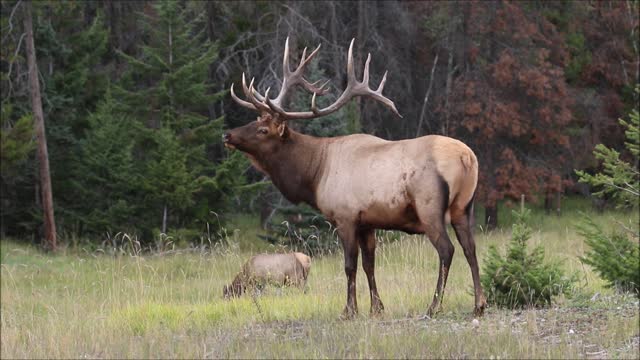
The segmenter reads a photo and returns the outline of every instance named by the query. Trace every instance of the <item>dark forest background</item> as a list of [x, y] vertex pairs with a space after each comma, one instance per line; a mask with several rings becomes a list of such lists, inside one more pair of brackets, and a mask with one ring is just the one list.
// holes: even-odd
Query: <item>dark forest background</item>
[[[290, 37], [292, 59], [299, 59], [303, 48], [323, 45], [308, 74], [309, 79], [331, 78], [332, 89], [327, 102], [339, 95], [346, 81], [346, 54], [350, 40], [356, 37], [356, 65], [370, 52], [372, 83], [377, 84], [385, 70], [390, 71], [384, 94], [395, 102], [403, 118], [399, 119], [374, 101], [358, 100], [328, 118], [295, 125], [304, 132], [324, 137], [363, 131], [392, 141], [436, 133], [461, 139], [475, 151], [481, 165], [477, 198], [483, 209], [478, 222], [489, 227], [498, 224], [497, 204], [519, 200], [521, 195], [555, 212], [564, 195], [590, 196], [588, 186], [577, 183], [576, 169], [592, 173], [600, 170], [591, 150], [600, 142], [625, 154], [623, 129], [617, 121], [639, 102], [633, 88], [639, 83], [638, 1], [440, 1], [436, 2], [360, 1], [232, 1], [36, 1], [32, 4], [34, 37], [46, 128], [57, 230], [63, 239], [83, 238], [100, 243], [109, 233], [126, 232], [148, 242], [164, 233], [189, 242], [210, 232], [236, 213], [253, 213], [265, 222], [276, 213], [291, 208], [263, 176], [239, 154], [226, 151], [220, 142], [223, 131], [252, 121], [257, 116], [234, 103], [227, 92], [232, 83], [240, 84], [242, 71], [256, 78], [258, 90], [278, 89], [285, 38]], [[2, 221], [0, 235], [38, 241], [43, 236], [40, 190], [25, 48], [24, 1], [1, 1], [1, 197]], [[299, 96], [290, 105], [298, 109], [309, 108], [311, 98]]]

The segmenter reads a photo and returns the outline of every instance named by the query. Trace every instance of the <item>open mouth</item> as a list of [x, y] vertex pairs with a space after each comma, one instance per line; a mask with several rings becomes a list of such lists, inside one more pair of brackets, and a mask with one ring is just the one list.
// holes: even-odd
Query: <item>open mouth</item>
[[234, 150], [237, 148], [234, 145], [228, 142], [224, 142], [224, 147], [232, 150]]

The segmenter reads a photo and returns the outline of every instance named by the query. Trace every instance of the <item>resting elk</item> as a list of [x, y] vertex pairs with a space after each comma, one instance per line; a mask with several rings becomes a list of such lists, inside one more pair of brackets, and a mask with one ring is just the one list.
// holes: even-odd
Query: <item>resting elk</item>
[[[377, 90], [369, 88], [369, 73], [370, 53], [365, 63], [362, 81], [356, 79], [353, 62], [353, 39], [348, 51], [346, 88], [333, 104], [323, 108], [316, 107], [316, 96], [324, 95], [328, 89], [327, 84], [312, 83], [304, 78], [303, 71], [318, 52], [320, 45], [308, 57], [305, 48], [298, 66], [293, 72], [289, 64], [288, 37], [285, 46], [283, 64], [283, 78], [280, 91], [275, 98], [269, 97], [269, 88], [263, 94], [255, 90], [252, 79], [248, 87], [243, 72], [242, 87], [246, 100], [239, 98], [231, 85], [231, 96], [240, 105], [259, 113], [257, 120], [229, 131], [223, 135], [224, 146], [243, 152], [257, 169], [269, 176], [273, 183], [289, 201], [295, 203], [304, 202], [316, 208], [336, 227], [344, 249], [344, 267], [347, 279], [347, 302], [342, 317], [350, 318], [357, 314], [356, 284], [357, 262], [360, 249], [363, 256], [362, 265], [368, 281], [371, 300], [371, 314], [379, 314], [384, 308], [377, 290], [374, 272], [376, 240], [375, 229], [392, 229], [414, 234], [425, 234], [436, 249], [439, 256], [439, 274], [434, 296], [426, 315], [431, 316], [439, 310], [455, 248], [446, 231], [446, 222], [450, 221], [470, 266], [475, 292], [475, 315], [482, 315], [486, 301], [481, 287], [473, 233], [473, 205], [478, 176], [478, 163], [474, 152], [462, 142], [448, 137], [431, 135], [409, 140], [389, 141], [370, 135], [360, 134], [329, 138], [318, 138], [299, 133], [287, 126], [290, 121], [312, 119], [333, 113], [357, 96], [374, 98], [401, 118], [392, 100], [382, 95], [387, 73], [385, 73]], [[309, 111], [285, 111], [283, 104], [290, 90], [297, 85], [313, 94]]]

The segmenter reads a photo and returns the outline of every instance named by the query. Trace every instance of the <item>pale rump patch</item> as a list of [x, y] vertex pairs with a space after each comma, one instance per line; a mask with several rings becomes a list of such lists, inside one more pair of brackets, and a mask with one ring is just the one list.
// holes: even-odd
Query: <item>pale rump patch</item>
[[477, 185], [478, 171], [477, 158], [471, 149], [465, 144], [458, 140], [446, 137], [439, 136], [434, 139], [433, 152], [438, 155], [435, 156], [437, 170], [448, 184], [450, 192], [449, 197], [449, 205], [451, 206], [455, 202], [456, 207], [464, 208], [470, 201]]
[[302, 266], [304, 270], [304, 277], [306, 278], [308, 275], [310, 270], [311, 264], [311, 258], [308, 256], [304, 254], [299, 252], [295, 252], [294, 254], [296, 258], [300, 263]]

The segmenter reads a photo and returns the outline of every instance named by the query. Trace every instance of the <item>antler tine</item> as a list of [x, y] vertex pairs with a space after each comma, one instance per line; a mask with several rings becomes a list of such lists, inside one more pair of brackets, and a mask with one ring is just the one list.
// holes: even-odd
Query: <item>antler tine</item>
[[324, 89], [324, 91], [328, 91], [329, 89], [328, 85], [330, 82], [330, 80], [328, 80], [320, 87]]
[[[270, 90], [270, 87], [268, 87], [262, 100], [261, 100], [263, 104], [267, 107], [269, 106], [267, 104], [266, 101], [268, 98], [268, 94]], [[259, 92], [258, 95], [260, 95]]]
[[330, 81], [331, 80], [326, 80], [321, 86], [317, 87], [317, 84], [323, 80], [318, 80], [308, 85], [312, 86], [315, 90], [316, 89], [320, 91], [309, 91], [315, 94], [316, 93], [320, 93], [320, 95], [324, 95], [328, 90], [327, 84], [328, 85]]
[[[244, 71], [242, 74], [242, 83], [243, 91], [246, 97], [249, 98], [250, 98], [249, 92], [249, 88], [246, 84], [246, 79]], [[251, 84], [253, 83], [253, 79], [252, 78]]]
[[368, 87], [369, 81], [369, 66], [371, 58], [371, 54], [369, 53], [366, 61], [365, 64], [362, 83], [363, 84]]
[[296, 72], [303, 69], [315, 56], [319, 51], [321, 47], [321, 44], [319, 44], [314, 51], [310, 53], [310, 54], [307, 58], [306, 56], [306, 52], [307, 48], [305, 47], [300, 63], [297, 69], [296, 68]]
[[356, 80], [354, 69], [353, 60], [353, 47], [355, 39], [356, 38], [353, 38], [350, 44], [348, 52], [347, 67], [347, 75], [348, 83], [347, 87], [348, 87], [353, 84]]
[[312, 97], [311, 105], [311, 109], [314, 114], [317, 114], [318, 112], [318, 110], [316, 106], [316, 93], [314, 93]]
[[244, 107], [248, 108], [252, 110], [258, 110], [252, 103], [245, 101], [241, 99], [235, 94], [234, 89], [234, 84], [232, 83], [231, 85], [230, 92], [233, 99], [235, 101], [240, 105]]
[[382, 91], [386, 82], [387, 75], [388, 71], [385, 71], [385, 72], [377, 90], [376, 89], [376, 93], [382, 94]]
[[265, 102], [265, 98], [267, 97], [267, 94], [263, 95], [258, 92], [254, 87], [253, 89], [253, 84], [256, 78], [252, 78], [252, 79], [249, 86], [247, 88], [246, 83], [244, 76], [244, 72], [243, 75], [243, 89], [245, 93], [245, 94], [249, 100], [254, 100], [256, 101], [252, 103], [259, 102]]
[[245, 95], [254, 108], [259, 111], [270, 111], [271, 109], [265, 104], [261, 101], [264, 101], [264, 97], [258, 93], [253, 87], [254, 82], [256, 78], [252, 78], [250, 83], [247, 88], [245, 75], [243, 72], [242, 79], [243, 91]]
[[300, 85], [309, 92], [323, 95], [329, 90], [324, 88], [325, 85], [318, 87], [315, 83], [311, 83], [304, 78], [303, 75], [304, 70], [311, 60], [314, 58], [321, 48], [321, 44], [319, 44], [317, 48], [307, 56], [307, 48], [304, 49], [299, 64], [295, 70], [292, 72], [289, 64], [289, 37], [286, 38], [283, 63], [283, 76], [282, 85], [279, 93], [276, 98], [272, 100], [268, 99], [263, 99], [277, 112], [285, 112], [282, 109], [282, 103], [292, 87], [296, 85]]
[[[253, 87], [253, 85], [254, 79], [253, 78], [249, 86], [249, 93], [248, 97], [253, 104], [258, 108], [265, 111], [271, 111], [270, 107], [266, 104], [266, 100], [267, 98], [260, 95]], [[256, 98], [256, 94], [264, 100], [261, 101]]]
[[245, 95], [251, 102], [255, 104], [256, 103], [256, 99], [255, 99], [253, 86], [255, 78], [253, 76], [248, 87], [246, 87], [246, 83], [244, 81], [243, 84], [245, 86], [244, 91], [245, 89]]
[[283, 74], [286, 78], [286, 74], [290, 73], [289, 58], [289, 39], [288, 35], [285, 42], [285, 46], [283, 60]]

